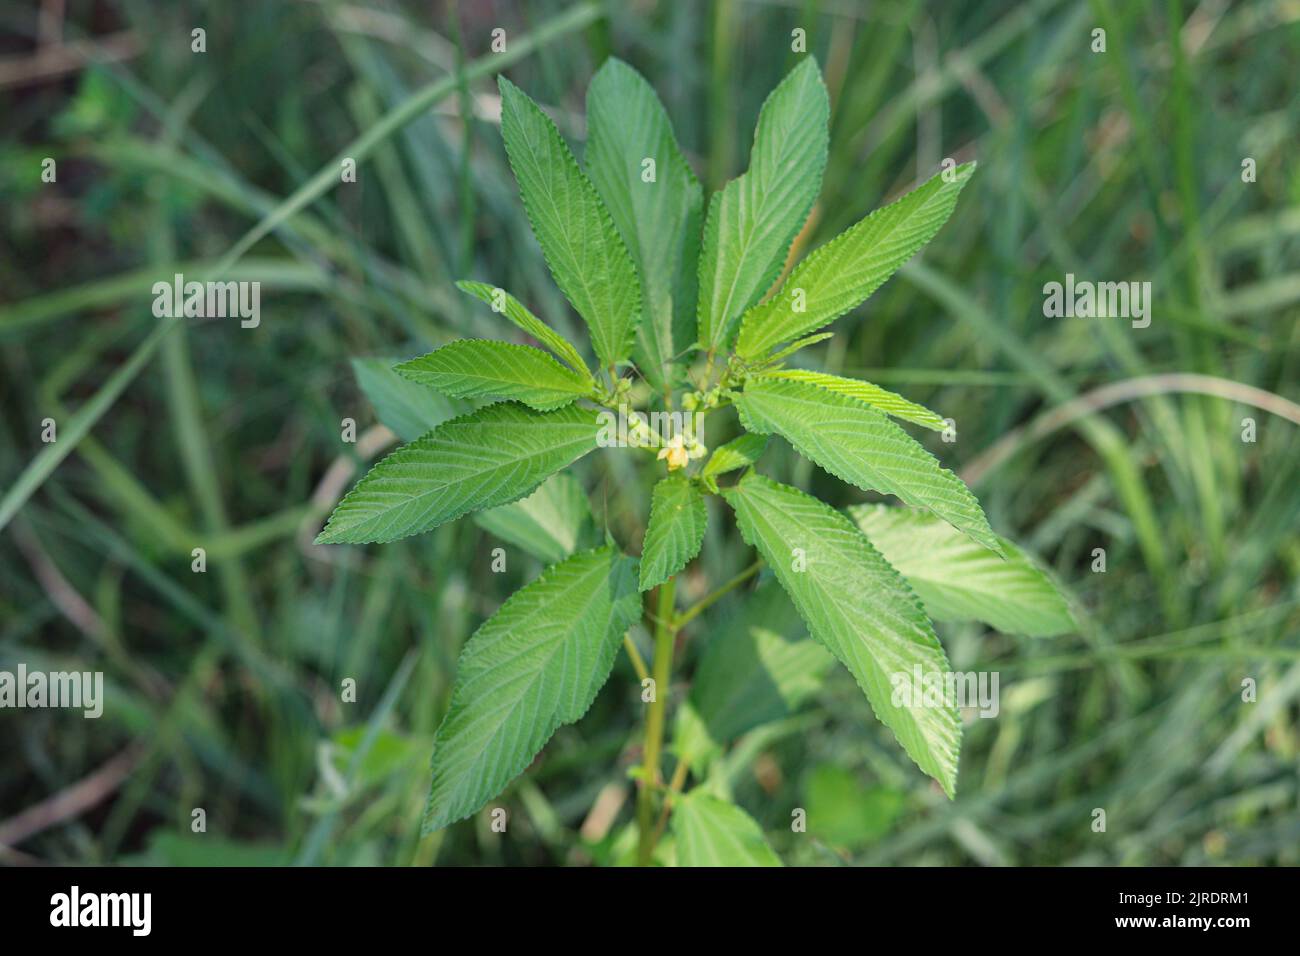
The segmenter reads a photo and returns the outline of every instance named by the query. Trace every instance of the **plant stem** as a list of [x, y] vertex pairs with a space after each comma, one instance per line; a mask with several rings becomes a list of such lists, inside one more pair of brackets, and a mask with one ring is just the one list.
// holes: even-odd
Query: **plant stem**
[[639, 680], [644, 681], [650, 677], [650, 673], [644, 662], [643, 658], [629, 634], [625, 634], [623, 641], [625, 649], [628, 654]]
[[763, 565], [760, 558], [737, 575], [701, 600], [675, 619], [673, 623], [674, 630], [678, 630], [715, 603], [732, 590], [744, 583], [757, 574]]
[[666, 828], [673, 801], [680, 793], [684, 785], [689, 768], [687, 760], [679, 760], [674, 769], [673, 776], [663, 797], [663, 804], [654, 833], [654, 839], [656, 843], [662, 836]]
[[657, 835], [654, 830], [653, 793], [659, 781], [659, 766], [662, 747], [668, 689], [671, 677], [673, 646], [677, 628], [672, 622], [675, 602], [675, 578], [671, 578], [659, 587], [657, 613], [655, 617], [655, 646], [653, 664], [654, 698], [651, 702], [645, 726], [643, 778], [638, 799], [638, 827], [639, 831], [638, 866], [650, 865]]

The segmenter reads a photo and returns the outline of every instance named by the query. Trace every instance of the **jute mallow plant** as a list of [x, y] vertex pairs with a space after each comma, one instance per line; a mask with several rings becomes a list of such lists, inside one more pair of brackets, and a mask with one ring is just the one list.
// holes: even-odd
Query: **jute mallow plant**
[[[1016, 635], [1052, 635], [1072, 628], [1070, 609], [1046, 575], [1016, 546], [993, 532], [974, 495], [897, 423], [942, 431], [939, 415], [871, 383], [786, 365], [797, 351], [830, 335], [822, 329], [863, 301], [934, 235], [949, 216], [975, 164], [948, 169], [805, 256], [778, 285], [793, 241], [810, 216], [827, 156], [829, 100], [815, 62], [808, 57], [785, 77], [762, 105], [747, 171], [713, 196], [702, 218], [702, 192], [652, 88], [628, 65], [611, 59], [588, 88], [585, 171], [538, 104], [501, 77], [503, 139], [533, 231], [558, 287], [585, 322], [597, 366], [508, 292], [480, 282], [460, 283], [542, 347], [479, 339], [457, 341], [395, 367], [399, 377], [466, 405], [467, 412], [435, 426], [377, 463], [340, 503], [317, 540], [323, 543], [389, 542], [477, 512], [481, 525], [552, 563], [477, 629], [461, 653], [448, 711], [436, 735], [425, 829], [430, 832], [475, 813], [527, 768], [558, 728], [585, 715], [624, 645], [643, 678], [645, 710], [637, 812], [639, 862], [776, 864], [760, 828], [712, 779], [713, 759], [731, 739], [772, 717], [745, 687], [759, 679], [791, 704], [834, 658], [846, 667], [908, 756], [951, 797], [955, 790], [962, 725], [950, 696], [895, 693], [901, 681], [943, 682], [949, 666], [930, 621], [975, 620]], [[581, 487], [562, 470], [601, 445], [663, 471], [652, 493], [639, 559], [612, 540], [588, 549], [590, 513]], [[814, 641], [787, 642], [765, 628], [709, 641], [687, 699], [675, 706], [675, 740], [664, 748], [674, 638], [722, 595], [750, 579], [764, 564], [790, 603], [768, 582], [747, 596], [771, 626], [792, 603]], [[674, 578], [698, 554], [705, 534], [707, 496], [721, 496], [759, 561], [690, 608], [678, 608]], [[804, 492], [761, 475], [755, 466], [774, 434], [843, 482], [896, 497], [906, 506], [860, 505], [842, 513]], [[655, 644], [649, 673], [627, 634], [642, 615]], [[715, 416], [740, 436], [708, 452], [702, 424]], [[665, 748], [676, 758], [671, 775], [664, 773]]]

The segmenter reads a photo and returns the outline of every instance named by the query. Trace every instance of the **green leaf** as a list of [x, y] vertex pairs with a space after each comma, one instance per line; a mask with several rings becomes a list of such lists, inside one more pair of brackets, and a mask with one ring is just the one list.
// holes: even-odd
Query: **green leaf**
[[732, 338], [737, 320], [767, 292], [779, 276], [792, 241], [804, 225], [820, 189], [828, 145], [829, 98], [814, 59], [809, 55], [784, 78], [768, 97], [759, 116], [748, 171], [713, 196], [708, 211], [699, 266], [698, 344], [711, 351], [720, 350]]
[[760, 372], [759, 377], [782, 379], [803, 382], [855, 399], [897, 418], [903, 419], [936, 431], [942, 431], [946, 426], [945, 420], [934, 412], [899, 395], [868, 382], [803, 369], [791, 369]]
[[862, 489], [892, 494], [911, 505], [927, 508], [993, 551], [1000, 553], [998, 538], [991, 530], [977, 500], [955, 474], [943, 468], [933, 456], [882, 413], [853, 398], [803, 382], [762, 378], [752, 379], [735, 399], [745, 429], [761, 433], [778, 433], [787, 439], [799, 452], [835, 476]]
[[559, 726], [577, 721], [585, 714], [609, 674], [624, 633], [640, 614], [640, 599], [636, 587], [636, 562], [610, 546], [578, 554], [546, 570], [543, 575], [510, 597], [471, 637], [461, 653], [449, 709], [436, 735], [432, 759], [433, 779], [423, 830], [429, 833], [476, 812], [530, 764]]
[[[654, 388], [661, 389], [673, 383], [672, 364], [692, 340], [702, 191], [674, 136], [671, 123], [655, 91], [639, 73], [622, 61], [610, 58], [593, 78], [587, 92], [588, 139], [585, 156], [587, 172], [607, 207], [638, 269], [643, 297], [643, 318], [638, 328], [634, 356], [639, 368]], [[646, 159], [654, 160], [654, 182], [643, 181]]]
[[759, 825], [738, 806], [702, 792], [694, 791], [676, 799], [672, 810], [672, 827], [675, 838], [678, 865], [690, 867], [777, 867], [783, 865], [767, 842]]
[[518, 300], [503, 289], [478, 282], [460, 281], [455, 284], [463, 291], [487, 303], [497, 312], [504, 315], [518, 327], [548, 348], [574, 370], [591, 379], [590, 373], [580, 354], [566, 339], [535, 316]]
[[974, 172], [974, 162], [936, 176], [897, 201], [875, 211], [831, 241], [811, 253], [794, 268], [779, 292], [744, 315], [736, 350], [743, 358], [757, 359], [781, 343], [824, 326], [861, 303], [934, 236], [951, 214], [959, 193]]
[[589, 393], [592, 387], [590, 380], [565, 367], [545, 353], [532, 347], [488, 340], [471, 339], [455, 341], [434, 351], [396, 366], [396, 371], [406, 379], [432, 388], [454, 398], [477, 399], [503, 399], [519, 401], [543, 412], [564, 406]]
[[748, 434], [744, 434], [715, 449], [701, 471], [701, 477], [712, 478], [725, 473], [747, 467], [757, 461], [765, 451], [768, 441], [767, 436]]
[[918, 767], [939, 782], [950, 798], [955, 791], [961, 725], [954, 706], [926, 706], [921, 700], [895, 704], [890, 685], [897, 674], [910, 681], [916, 667], [926, 680], [937, 680], [949, 671], [945, 653], [910, 587], [845, 516], [800, 491], [750, 472], [735, 486], [722, 492], [735, 511], [743, 537], [764, 557], [815, 637], [850, 670], [878, 718], [889, 728]]
[[865, 787], [848, 770], [832, 764], [821, 764], [810, 773], [803, 786], [808, 832], [834, 846], [852, 849], [859, 849], [877, 840], [888, 832], [904, 808], [906, 798], [904, 792], [884, 787]]
[[[770, 579], [749, 595], [738, 614], [724, 623], [706, 645], [692, 683], [687, 705], [679, 711], [677, 744], [679, 756], [693, 764], [702, 751], [719, 748], [759, 725], [788, 717], [821, 686], [832, 659], [818, 642], [808, 639], [802, 620], [779, 584]], [[689, 722], [688, 713], [698, 720], [706, 739], [682, 739]]]
[[706, 528], [707, 510], [703, 494], [695, 483], [681, 474], [661, 479], [652, 492], [650, 515], [644, 539], [640, 570], [640, 591], [646, 591], [659, 585], [684, 568], [699, 552]]
[[464, 403], [456, 402], [405, 380], [393, 370], [393, 361], [377, 358], [357, 358], [352, 360], [353, 370], [359, 386], [374, 407], [378, 420], [389, 428], [404, 441], [414, 440], [442, 422], [467, 410]]
[[530, 493], [542, 480], [596, 448], [600, 424], [595, 412], [572, 406], [544, 414], [510, 403], [491, 405], [441, 425], [423, 437], [394, 451], [371, 469], [336, 508], [316, 543], [357, 543], [390, 541], [425, 531], [472, 511], [508, 503]]
[[833, 337], [834, 333], [824, 332], [814, 334], [798, 339], [765, 358], [764, 364], [774, 364], [807, 347]]
[[547, 480], [531, 495], [513, 503], [475, 514], [473, 519], [479, 526], [502, 540], [519, 547], [548, 564], [559, 561], [573, 553], [592, 537], [593, 522], [588, 499], [579, 482], [569, 474], [559, 473]]
[[395, 774], [418, 772], [419, 763], [431, 744], [430, 735], [410, 736], [380, 727], [372, 742], [365, 742], [370, 729], [366, 724], [337, 730], [331, 737], [332, 746], [329, 757], [341, 780], [346, 779], [355, 762], [354, 776], [350, 784], [358, 790], [377, 785]]
[[1020, 549], [1006, 538], [999, 538], [1006, 559], [999, 558], [934, 516], [921, 512], [881, 505], [860, 505], [849, 508], [850, 515], [877, 549], [905, 577], [922, 600], [930, 616], [939, 621], [978, 620], [1004, 633], [1049, 637], [1078, 629], [1067, 601], [1049, 577]]
[[562, 292], [587, 323], [595, 352], [605, 367], [614, 365], [628, 358], [641, 312], [641, 291], [634, 264], [604, 203], [578, 164], [554, 124], [526, 94], [504, 77], [498, 78], [502, 97], [502, 129], [509, 160], [518, 182], [525, 209], [550, 270]]
[[207, 833], [191, 834], [187, 828], [183, 833], [153, 828], [148, 835], [148, 848], [145, 852], [123, 856], [122, 863], [127, 866], [148, 866], [222, 868], [228, 867], [251, 868], [287, 867], [294, 865], [291, 849], [285, 845], [233, 840]]

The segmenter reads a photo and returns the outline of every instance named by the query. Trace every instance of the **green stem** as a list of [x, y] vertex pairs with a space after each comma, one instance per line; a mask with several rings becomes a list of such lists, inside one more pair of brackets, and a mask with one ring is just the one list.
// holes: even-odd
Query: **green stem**
[[737, 575], [701, 600], [675, 619], [673, 623], [674, 630], [680, 629], [731, 591], [747, 581], [758, 573], [762, 566], [762, 559], [756, 561]]
[[643, 681], [650, 678], [650, 673], [641, 655], [629, 634], [625, 634], [623, 640], [624, 646], [632, 663], [639, 680]]
[[656, 843], [661, 839], [667, 825], [673, 802], [680, 793], [685, 783], [689, 767], [687, 760], [679, 760], [674, 769], [673, 776], [663, 797], [663, 804], [654, 833], [654, 839]]
[[675, 578], [671, 578], [659, 587], [657, 613], [655, 617], [655, 645], [653, 665], [654, 696], [647, 715], [645, 730], [643, 775], [638, 800], [638, 825], [639, 831], [638, 866], [649, 866], [657, 840], [654, 825], [653, 793], [659, 782], [659, 768], [664, 732], [666, 707], [676, 629], [672, 622], [675, 600]]

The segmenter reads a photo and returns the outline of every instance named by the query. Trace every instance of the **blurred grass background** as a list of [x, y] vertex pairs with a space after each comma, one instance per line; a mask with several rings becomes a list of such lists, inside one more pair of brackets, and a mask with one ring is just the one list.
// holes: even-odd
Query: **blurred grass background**
[[[710, 191], [743, 170], [760, 102], [795, 60], [790, 31], [803, 28], [833, 97], [830, 163], [806, 241], [813, 247], [954, 158], [982, 164], [950, 223], [921, 258], [838, 325], [809, 362], [875, 381], [956, 419], [958, 442], [928, 445], [974, 486], [996, 529], [1039, 552], [1075, 594], [1088, 619], [1080, 636], [1019, 640], [971, 626], [940, 626], [953, 668], [1001, 673], [1001, 716], [967, 723], [957, 801], [950, 804], [905, 760], [846, 673], [836, 671], [803, 709], [749, 733], [726, 756], [734, 792], [788, 862], [807, 864], [1300, 864], [1298, 363], [1300, 359], [1299, 7], [1290, 0], [939, 2], [482, 3], [45, 0], [0, 12], [0, 342], [4, 346], [0, 448], [0, 667], [104, 670], [110, 699], [98, 722], [64, 710], [0, 712], [0, 862], [514, 864], [616, 862], [624, 852], [642, 705], [626, 656], [585, 720], [564, 730], [498, 802], [512, 811], [508, 839], [477, 818], [419, 840], [429, 750], [464, 638], [540, 565], [520, 555], [503, 576], [489, 571], [494, 538], [468, 520], [389, 546], [321, 551], [308, 543], [349, 473], [388, 439], [357, 383], [351, 357], [405, 358], [464, 334], [509, 338], [509, 330], [451, 286], [461, 276], [499, 283], [570, 335], [578, 331], [532, 240], [500, 140], [494, 74], [502, 70], [551, 110], [571, 142], [582, 143], [585, 84], [607, 54], [628, 59], [659, 89], [687, 155]], [[218, 319], [156, 336], [151, 283], [206, 271], [263, 283], [260, 328]], [[1152, 323], [1042, 317], [1043, 284], [1076, 277], [1153, 283]], [[579, 467], [597, 519], [635, 551], [652, 477], [606, 454]], [[748, 563], [751, 554], [716, 510], [703, 556], [681, 584], [696, 599]], [[763, 469], [843, 505], [863, 498], [779, 448]], [[716, 622], [742, 623], [743, 593], [688, 630], [680, 690]], [[806, 836], [789, 832], [794, 806], [820, 821]], [[357, 183], [338, 185], [340, 156], [358, 158]], [[358, 445], [339, 440], [346, 417], [358, 421]], [[40, 443], [44, 418], [58, 421], [58, 443]], [[194, 547], [207, 549], [208, 573], [190, 571]], [[357, 680], [357, 703], [339, 701], [344, 678]], [[193, 28], [205, 28], [207, 53], [190, 52]], [[41, 182], [43, 158], [57, 160], [57, 183]], [[1242, 703], [1242, 679], [1258, 682], [1258, 702]], [[506, 30], [506, 53], [489, 50], [495, 28]], [[1092, 831], [1094, 807], [1107, 811], [1107, 832]], [[1257, 441], [1242, 441], [1244, 417], [1256, 419]]]

